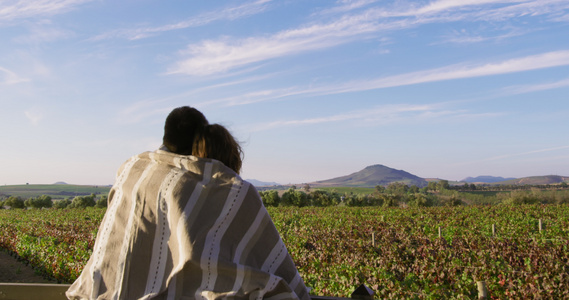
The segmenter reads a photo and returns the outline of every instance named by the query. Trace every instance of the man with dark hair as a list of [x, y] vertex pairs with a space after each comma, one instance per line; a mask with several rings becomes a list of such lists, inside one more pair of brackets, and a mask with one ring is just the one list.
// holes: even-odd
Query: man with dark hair
[[163, 145], [171, 152], [183, 155], [191, 155], [193, 146], [194, 138], [197, 132], [201, 130], [204, 126], [208, 125], [208, 121], [202, 113], [196, 109], [188, 106], [183, 106], [175, 109], [170, 113], [166, 119], [163, 140]]
[[80, 275], [65, 294], [70, 299], [309, 299], [308, 291], [260, 198], [258, 191], [249, 183], [241, 179], [237, 173], [216, 159], [191, 156], [193, 140], [208, 122], [199, 111], [188, 107], [176, 108], [168, 117], [165, 126], [164, 147], [155, 151], [142, 153], [129, 159], [119, 168], [116, 181], [109, 194], [107, 210], [99, 228], [92, 255]]

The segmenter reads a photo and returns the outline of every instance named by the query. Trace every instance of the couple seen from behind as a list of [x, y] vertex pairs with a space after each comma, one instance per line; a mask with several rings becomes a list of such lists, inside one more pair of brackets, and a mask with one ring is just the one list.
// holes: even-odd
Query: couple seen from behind
[[310, 299], [307, 289], [277, 230], [254, 187], [239, 177], [242, 163], [242, 151], [239, 144], [226, 128], [217, 124], [209, 124], [204, 115], [194, 108], [186, 106], [174, 109], [167, 117], [164, 129], [163, 145], [158, 150], [133, 156], [119, 168], [115, 182], [109, 194], [108, 207], [100, 226], [92, 254], [81, 274], [65, 294], [70, 299]]

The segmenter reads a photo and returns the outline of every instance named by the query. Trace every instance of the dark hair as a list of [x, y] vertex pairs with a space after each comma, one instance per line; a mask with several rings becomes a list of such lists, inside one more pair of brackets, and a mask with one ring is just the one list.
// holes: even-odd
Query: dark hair
[[215, 159], [220, 161], [225, 165], [239, 174], [242, 164], [242, 158], [243, 154], [241, 146], [239, 144], [226, 128], [218, 124], [206, 125], [201, 132], [196, 135], [192, 154], [199, 157]]
[[204, 126], [208, 125], [208, 121], [202, 113], [196, 109], [188, 106], [185, 106], [176, 108], [171, 112], [166, 119], [164, 130], [163, 144], [172, 152], [183, 155], [191, 155], [196, 133], [201, 130]]

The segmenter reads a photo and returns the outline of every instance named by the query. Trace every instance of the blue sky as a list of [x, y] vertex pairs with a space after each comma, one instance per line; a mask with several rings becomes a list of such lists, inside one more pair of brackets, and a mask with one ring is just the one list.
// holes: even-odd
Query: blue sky
[[242, 177], [285, 184], [311, 182], [350, 174], [373, 164], [381, 164], [427, 178], [459, 180], [469, 176], [486, 175], [512, 177], [547, 175], [569, 175], [569, 0], [473, 0], [393, 1], [353, 0], [212, 1], [0, 0], [0, 117], [2, 144], [0, 159], [0, 184], [47, 183], [112, 184], [118, 166], [132, 155], [160, 147], [165, 116], [175, 107], [187, 105], [200, 109], [212, 123], [224, 124], [242, 143], [245, 153]]

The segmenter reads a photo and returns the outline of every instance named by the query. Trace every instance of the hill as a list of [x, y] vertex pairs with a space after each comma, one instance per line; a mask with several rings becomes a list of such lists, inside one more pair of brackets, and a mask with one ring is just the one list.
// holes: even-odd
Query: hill
[[569, 177], [565, 176], [551, 175], [546, 176], [534, 176], [515, 179], [497, 182], [492, 184], [503, 185], [539, 185], [556, 184], [560, 184], [564, 182], [569, 183]]
[[19, 196], [26, 199], [43, 195], [47, 195], [55, 199], [74, 198], [72, 197], [94, 194], [108, 194], [110, 190], [110, 186], [73, 185], [69, 184], [28, 184], [24, 185], [10, 185], [0, 186], [0, 197], [15, 196]]
[[511, 180], [515, 180], [517, 178], [508, 178], [492, 176], [479, 176], [475, 177], [468, 177], [462, 180], [461, 181], [461, 182], [474, 183], [493, 183]]
[[356, 187], [374, 187], [378, 185], [385, 186], [394, 182], [398, 182], [406, 184], [410, 186], [415, 185], [419, 187], [423, 187], [427, 185], [427, 181], [424, 179], [402, 170], [398, 170], [387, 167], [383, 165], [373, 165], [367, 167], [360, 171], [349, 175], [326, 180], [309, 183], [312, 186], [319, 187], [333, 186]]
[[253, 186], [258, 187], [273, 186], [277, 186], [281, 184], [274, 182], [266, 182], [254, 179], [246, 179], [246, 181], [247, 181], [253, 185]]

